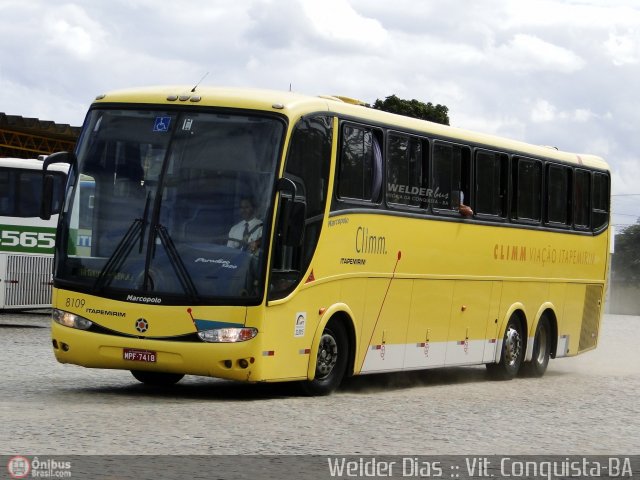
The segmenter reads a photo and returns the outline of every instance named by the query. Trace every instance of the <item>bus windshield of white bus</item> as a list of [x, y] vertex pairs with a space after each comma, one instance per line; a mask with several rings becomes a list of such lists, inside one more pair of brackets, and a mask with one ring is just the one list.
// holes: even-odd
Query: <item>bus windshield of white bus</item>
[[251, 304], [258, 301], [264, 292], [267, 237], [270, 223], [265, 221], [272, 208], [277, 160], [281, 152], [285, 123], [276, 117], [243, 113], [188, 112], [137, 110], [95, 109], [90, 112], [85, 124], [85, 132], [77, 149], [78, 181], [63, 215], [62, 232], [66, 240], [58, 253], [57, 280], [76, 289], [123, 299], [139, 294], [163, 297], [163, 303], [184, 303], [185, 296], [192, 302]]

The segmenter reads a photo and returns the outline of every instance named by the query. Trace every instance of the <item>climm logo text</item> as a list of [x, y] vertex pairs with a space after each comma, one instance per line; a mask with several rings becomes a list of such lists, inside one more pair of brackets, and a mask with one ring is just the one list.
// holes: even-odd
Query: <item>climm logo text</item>
[[386, 237], [372, 234], [369, 231], [368, 227], [359, 226], [357, 229], [355, 239], [355, 249], [357, 253], [383, 254], [387, 254], [386, 245]]

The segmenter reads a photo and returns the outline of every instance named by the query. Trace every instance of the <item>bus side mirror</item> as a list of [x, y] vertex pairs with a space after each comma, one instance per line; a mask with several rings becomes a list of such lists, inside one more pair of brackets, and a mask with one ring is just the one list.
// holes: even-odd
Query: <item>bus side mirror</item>
[[45, 174], [43, 177], [42, 195], [40, 209], [40, 218], [43, 220], [48, 220], [51, 218], [53, 207], [54, 176], [50, 174]]
[[43, 162], [43, 170], [46, 174], [49, 165], [56, 163], [63, 163], [75, 166], [77, 161], [75, 155], [72, 153], [64, 151], [60, 151], [47, 156]]
[[47, 174], [48, 167], [52, 164], [57, 163], [62, 163], [69, 164], [71, 168], [75, 168], [77, 165], [77, 158], [73, 152], [62, 151], [47, 156], [43, 162], [43, 174], [42, 195], [40, 209], [40, 218], [44, 220], [49, 220], [53, 212], [54, 200], [53, 196], [54, 192], [54, 176], [50, 174]]

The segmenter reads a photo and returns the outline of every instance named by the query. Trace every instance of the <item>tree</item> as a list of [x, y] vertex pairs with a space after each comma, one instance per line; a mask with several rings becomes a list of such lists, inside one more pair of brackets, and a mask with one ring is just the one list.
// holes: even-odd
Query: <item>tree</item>
[[612, 261], [613, 270], [616, 281], [622, 281], [636, 284], [640, 284], [640, 219], [637, 223], [628, 227], [623, 231], [615, 236], [615, 250]]
[[387, 96], [384, 100], [377, 99], [373, 105], [372, 108], [393, 113], [430, 121], [447, 125], [449, 125], [448, 107], [439, 104], [434, 106], [431, 102], [425, 103], [415, 99], [409, 100], [401, 99], [395, 95]]

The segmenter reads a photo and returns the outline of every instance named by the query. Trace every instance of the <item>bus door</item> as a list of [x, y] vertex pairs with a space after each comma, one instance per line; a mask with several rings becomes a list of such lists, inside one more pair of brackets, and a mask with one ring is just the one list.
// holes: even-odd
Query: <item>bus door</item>
[[389, 279], [383, 278], [368, 278], [365, 295], [366, 300], [362, 333], [362, 339], [370, 342], [366, 345], [367, 351], [361, 372], [378, 372], [396, 370], [401, 370], [404, 366], [409, 310], [412, 300], [412, 288], [413, 280], [405, 280], [397, 279], [390, 283]]
[[416, 280], [414, 282], [409, 324], [407, 332], [407, 346], [404, 365], [404, 369], [414, 369], [443, 366], [445, 362], [449, 324], [453, 291], [455, 280]]
[[478, 364], [483, 362], [486, 347], [490, 355], [492, 346], [495, 355], [495, 329], [497, 328], [495, 320], [498, 313], [501, 288], [499, 282], [459, 280], [455, 282], [453, 297], [451, 305], [451, 315], [445, 364], [450, 365]]

